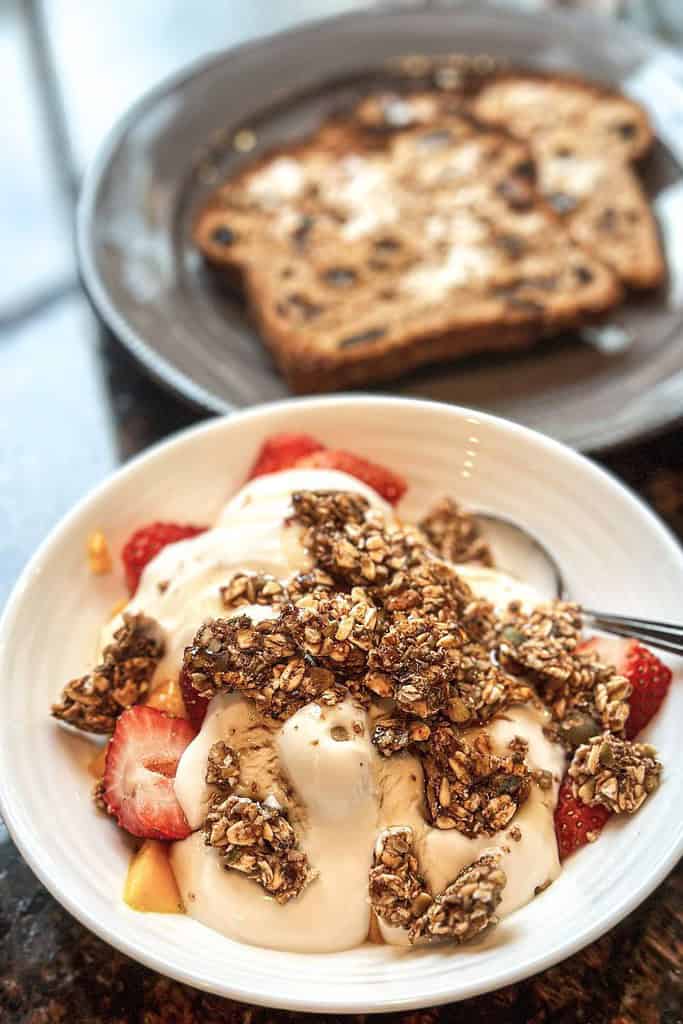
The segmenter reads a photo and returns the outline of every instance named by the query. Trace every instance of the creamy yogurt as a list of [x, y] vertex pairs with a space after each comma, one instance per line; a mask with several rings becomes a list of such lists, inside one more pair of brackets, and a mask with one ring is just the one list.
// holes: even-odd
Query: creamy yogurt
[[521, 601], [523, 606], [532, 607], [540, 602], [540, 596], [534, 588], [512, 576], [500, 571], [474, 564], [458, 564], [457, 569], [458, 573], [470, 586], [477, 595], [490, 601], [497, 612], [503, 611], [512, 600]]

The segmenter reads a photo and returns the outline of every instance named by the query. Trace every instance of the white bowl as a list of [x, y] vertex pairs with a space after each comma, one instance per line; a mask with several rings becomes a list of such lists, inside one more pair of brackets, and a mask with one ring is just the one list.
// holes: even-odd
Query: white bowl
[[666, 767], [661, 787], [632, 821], [612, 821], [599, 841], [569, 860], [559, 880], [529, 905], [505, 919], [483, 946], [406, 951], [371, 944], [345, 953], [317, 955], [292, 954], [236, 944], [187, 917], [135, 913], [120, 900], [130, 850], [118, 831], [92, 808], [86, 764], [93, 751], [90, 743], [59, 728], [49, 716], [49, 706], [65, 681], [91, 667], [98, 628], [124, 591], [122, 572], [95, 578], [87, 569], [84, 546], [90, 531], [102, 528], [117, 554], [130, 529], [153, 518], [211, 521], [226, 498], [238, 488], [262, 438], [279, 430], [302, 430], [385, 463], [407, 476], [411, 488], [402, 506], [408, 517], [445, 492], [523, 523], [556, 553], [574, 597], [593, 607], [674, 621], [679, 616], [683, 579], [683, 554], [662, 525], [631, 493], [589, 461], [557, 443], [511, 423], [455, 407], [401, 399], [350, 397], [293, 401], [262, 407], [193, 428], [140, 456], [85, 498], [48, 537], [19, 580], [0, 625], [0, 809], [21, 852], [44, 884], [84, 924], [120, 950], [155, 969], [199, 988], [252, 1003], [320, 1012], [382, 1011], [425, 1006], [477, 995], [543, 970], [598, 937], [637, 905], [670, 870], [683, 850], [683, 774], [678, 769], [683, 690], [675, 681], [663, 712], [647, 731]]

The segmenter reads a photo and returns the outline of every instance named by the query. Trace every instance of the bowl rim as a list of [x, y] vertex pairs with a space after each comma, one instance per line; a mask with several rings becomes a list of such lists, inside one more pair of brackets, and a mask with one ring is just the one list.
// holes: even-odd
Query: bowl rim
[[[424, 1007], [483, 994], [541, 972], [572, 955], [607, 932], [636, 907], [661, 883], [683, 854], [683, 831], [665, 857], [654, 863], [654, 869], [631, 890], [630, 894], [590, 925], [553, 950], [497, 973], [493, 972], [485, 980], [462, 984], [450, 995], [441, 991], [433, 999], [402, 997], [385, 1000], [330, 998], [313, 1002], [304, 997], [268, 995], [225, 979], [212, 978], [174, 966], [173, 962], [143, 947], [131, 937], [129, 924], [109, 925], [59, 886], [37, 849], [24, 837], [14, 808], [20, 796], [8, 777], [0, 774], [0, 813], [15, 844], [37, 878], [69, 913], [106, 943], [152, 970], [213, 994], [263, 1006], [315, 1013], [376, 1013]], [[639, 497], [611, 473], [564, 444], [524, 426], [478, 410], [428, 400], [388, 396], [343, 395], [288, 399], [209, 419], [176, 432], [133, 457], [91, 489], [53, 527], [24, 568], [14, 586], [0, 620], [0, 660], [10, 644], [14, 622], [43, 559], [60, 545], [65, 534], [88, 507], [103, 497], [112, 485], [135, 473], [141, 465], [162, 458], [167, 451], [193, 438], [221, 432], [227, 425], [268, 419], [290, 408], [294, 416], [298, 407], [377, 406], [410, 406], [417, 410], [438, 408], [453, 420], [475, 415], [479, 421], [547, 451], [551, 457], [562, 458], [608, 484], [617, 499], [635, 507], [668, 550], [683, 582], [683, 551], [672, 532]]]

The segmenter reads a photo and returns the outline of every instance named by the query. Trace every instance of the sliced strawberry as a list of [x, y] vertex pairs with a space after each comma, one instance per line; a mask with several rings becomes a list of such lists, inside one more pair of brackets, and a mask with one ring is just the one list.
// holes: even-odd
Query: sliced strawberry
[[180, 687], [186, 712], [190, 722], [198, 731], [204, 720], [208, 708], [209, 700], [199, 695], [193, 686], [185, 671], [181, 669], [180, 678]]
[[580, 649], [597, 653], [601, 660], [614, 666], [620, 674], [626, 677], [631, 684], [633, 689], [629, 699], [630, 713], [626, 723], [625, 731], [627, 738], [632, 739], [649, 723], [659, 709], [667, 694], [672, 680], [672, 671], [655, 654], [637, 641], [624, 638], [611, 638], [596, 637], [582, 645]]
[[597, 837], [610, 816], [610, 812], [602, 806], [587, 807], [573, 795], [569, 777], [565, 777], [560, 787], [555, 814], [555, 827], [560, 860], [564, 859], [576, 850]]
[[627, 738], [632, 739], [646, 726], [658, 711], [668, 692], [672, 679], [672, 672], [655, 654], [643, 646], [636, 643], [629, 657], [627, 676], [633, 687], [633, 692], [629, 699], [630, 711], [625, 730]]
[[107, 808], [121, 827], [137, 837], [167, 840], [182, 839], [191, 833], [182, 809], [175, 795], [173, 783], [179, 759], [196, 734], [189, 722], [183, 719], [171, 717], [154, 708], [138, 705], [124, 712], [119, 718], [107, 751], [104, 776], [104, 797]]
[[126, 579], [130, 594], [134, 594], [137, 589], [142, 572], [147, 564], [167, 545], [182, 540], [190, 538], [205, 532], [207, 526], [185, 525], [168, 522], [153, 522], [135, 531], [126, 542], [122, 552], [122, 559], [125, 569]]
[[267, 474], [294, 467], [302, 457], [323, 450], [324, 446], [310, 435], [305, 434], [283, 433], [268, 438], [263, 444], [247, 477], [248, 480]]
[[304, 457], [297, 462], [297, 466], [339, 470], [357, 478], [372, 488], [389, 503], [396, 504], [407, 490], [406, 481], [396, 473], [384, 467], [345, 450], [335, 449], [326, 449]]

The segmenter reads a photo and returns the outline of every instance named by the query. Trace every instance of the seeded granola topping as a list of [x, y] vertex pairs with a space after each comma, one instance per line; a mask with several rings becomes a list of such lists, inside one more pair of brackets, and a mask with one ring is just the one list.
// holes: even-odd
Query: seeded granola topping
[[510, 705], [527, 703], [535, 700], [535, 692], [524, 681], [511, 676], [493, 662], [488, 648], [477, 642], [468, 642], [460, 649], [456, 671], [451, 681], [451, 694], [445, 713], [451, 721], [461, 726], [485, 723]]
[[499, 624], [499, 638], [498, 653], [502, 664], [509, 663], [529, 670], [542, 678], [562, 683], [571, 677], [575, 667], [573, 657], [580, 637], [582, 622], [579, 607], [574, 604], [559, 601], [537, 606], [528, 615], [523, 612], [518, 602], [512, 602]]
[[[411, 942], [445, 938], [464, 943], [494, 924], [506, 881], [500, 858], [523, 838], [514, 818], [535, 784], [549, 813], [556, 775], [528, 764], [529, 740], [508, 731], [505, 748], [493, 747], [488, 724], [518, 703], [551, 711], [542, 731], [574, 754], [562, 792], [572, 790], [576, 819], [607, 814], [578, 804], [632, 814], [658, 786], [662, 769], [653, 747], [623, 740], [632, 685], [582, 641], [582, 614], [578, 605], [558, 600], [529, 609], [514, 601], [500, 617], [492, 603], [476, 596], [455, 566], [462, 562], [494, 563], [472, 517], [445, 498], [415, 528], [387, 519], [361, 495], [339, 491], [297, 491], [286, 523], [295, 527], [311, 568], [282, 581], [264, 572], [241, 572], [223, 577], [220, 595], [226, 616], [204, 622], [185, 651], [182, 666], [183, 695], [190, 705], [193, 690], [206, 701], [220, 693], [238, 692], [253, 703], [249, 718], [272, 737], [280, 724], [312, 701], [326, 709], [349, 699], [353, 710], [343, 726], [319, 715], [336, 753], [360, 751], [348, 742], [369, 732], [375, 752], [385, 758], [409, 754], [419, 762], [398, 765], [417, 787], [423, 779], [425, 816], [433, 828], [456, 831], [468, 838], [495, 836], [500, 852], [492, 847], [466, 868], [440, 893], [431, 891], [420, 871], [413, 829], [404, 825], [385, 829], [377, 836], [368, 885], [373, 914], [390, 926], [404, 928]], [[204, 777], [211, 790], [202, 835], [226, 870], [238, 870], [282, 904], [298, 897], [318, 873], [301, 848], [293, 825], [306, 820], [291, 783], [275, 771], [286, 810], [271, 795], [265, 799], [247, 750], [276, 761], [279, 749], [253, 732], [238, 750], [222, 739], [210, 745]], [[145, 698], [165, 645], [159, 624], [142, 614], [127, 614], [93, 672], [68, 683], [53, 715], [90, 732], [112, 733], [120, 712]], [[272, 606], [277, 617], [256, 623], [243, 610], [250, 605]], [[107, 811], [102, 782], [95, 789], [96, 805]], [[163, 579], [156, 585], [162, 594], [172, 581]], [[363, 755], [360, 768], [375, 768]]]
[[588, 806], [602, 805], [616, 813], [634, 814], [659, 784], [662, 766], [657, 759], [655, 747], [621, 739], [607, 732], [602, 735], [595, 737], [577, 749], [569, 769], [574, 795]]
[[383, 756], [388, 757], [405, 750], [413, 745], [428, 741], [431, 734], [431, 728], [427, 723], [418, 719], [412, 719], [406, 716], [394, 715], [377, 721], [372, 734], [372, 742]]
[[558, 729], [557, 736], [570, 746], [578, 732], [572, 726], [590, 730], [591, 720], [616, 733], [622, 731], [629, 713], [628, 699], [632, 689], [630, 683], [611, 666], [605, 664], [588, 652], [577, 650], [581, 636], [582, 621], [579, 606], [558, 601], [537, 606], [529, 615], [523, 612], [518, 602], [512, 602], [497, 627], [499, 661], [509, 671], [527, 673], [557, 721], [571, 720], [567, 727]]
[[318, 526], [325, 528], [342, 528], [349, 523], [362, 524], [371, 508], [367, 499], [357, 493], [337, 491], [299, 491], [292, 494], [293, 518], [306, 527]]
[[452, 563], [476, 563], [488, 567], [493, 567], [493, 557], [488, 545], [482, 538], [475, 517], [461, 509], [454, 500], [446, 497], [436, 504], [419, 523], [419, 527], [440, 556]]
[[447, 706], [449, 695], [449, 683], [455, 672], [461, 646], [467, 642], [467, 635], [457, 625], [416, 617], [400, 620], [386, 631], [368, 659], [370, 668], [391, 677], [395, 681], [394, 696], [400, 708], [407, 713], [423, 718], [429, 717]]
[[433, 902], [411, 930], [411, 939], [423, 936], [438, 939], [447, 939], [461, 943], [471, 940], [488, 928], [496, 925], [498, 921], [496, 914], [507, 879], [505, 873], [500, 866], [500, 858], [496, 855], [482, 855], [472, 864], [462, 870], [457, 877]]
[[289, 629], [304, 654], [315, 659], [319, 663], [337, 671], [343, 668], [346, 675], [357, 675], [365, 670], [368, 652], [371, 648], [380, 629], [380, 611], [363, 588], [354, 586], [349, 594], [338, 592], [304, 596], [297, 602], [297, 606], [282, 617], [285, 628]]
[[400, 826], [386, 829], [379, 835], [375, 846], [373, 862], [369, 875], [369, 891], [372, 908], [380, 919], [389, 925], [406, 928], [415, 925], [433, 901], [419, 870], [413, 847], [413, 830], [409, 827]]
[[[388, 612], [418, 614], [444, 620], [465, 618], [466, 609], [472, 612], [474, 603], [480, 612], [483, 605], [477, 602], [467, 583], [449, 566], [435, 559], [424, 549], [414, 547], [408, 565], [390, 575], [387, 580], [377, 591], [378, 597]], [[470, 619], [474, 623], [474, 614]]]
[[428, 750], [423, 762], [426, 779], [427, 803], [432, 822], [439, 829], [456, 829], [470, 838], [484, 834], [491, 835], [507, 826], [530, 793], [531, 774], [522, 754], [514, 752], [504, 758], [493, 754], [487, 734], [481, 733], [471, 742], [461, 738], [448, 724], [441, 724], [433, 731]]
[[269, 574], [261, 573], [236, 573], [228, 584], [219, 588], [223, 605], [228, 611], [244, 605], [262, 605], [278, 607], [284, 605], [289, 599], [286, 588], [276, 579]]
[[283, 812], [275, 806], [243, 797], [215, 794], [210, 805], [204, 828], [206, 843], [218, 850], [225, 868], [242, 872], [275, 897], [278, 903], [284, 904], [297, 897], [315, 876], [309, 865], [305, 853], [298, 848], [295, 832]]
[[212, 745], [209, 751], [205, 776], [205, 780], [208, 785], [214, 785], [228, 791], [232, 791], [240, 780], [239, 753], [223, 741], [219, 740]]
[[417, 532], [386, 524], [380, 514], [370, 509], [367, 501], [358, 495], [344, 492], [306, 492], [294, 492], [292, 500], [294, 512], [291, 519], [304, 526], [303, 544], [313, 557], [317, 567], [330, 574], [337, 582], [347, 586], [357, 585], [379, 587], [386, 584], [397, 572], [407, 569], [424, 551], [424, 543]]
[[295, 604], [312, 596], [316, 598], [322, 597], [335, 590], [335, 583], [332, 577], [321, 570], [315, 568], [309, 572], [296, 574], [289, 582], [287, 588], [291, 601]]
[[123, 711], [137, 703], [146, 695], [157, 665], [164, 652], [164, 642], [162, 632], [156, 621], [142, 614], [123, 614], [123, 624], [114, 635], [113, 640], [104, 650], [101, 663], [87, 675], [73, 680], [64, 687], [61, 700], [52, 707], [53, 716], [84, 731], [104, 734], [113, 732], [118, 718]]
[[255, 701], [264, 713], [276, 718], [287, 717], [334, 686], [334, 676], [329, 670], [318, 666], [300, 650], [289, 629], [283, 628], [283, 614], [276, 620], [266, 620], [255, 625], [248, 616], [211, 620], [202, 626], [184, 655], [183, 670], [199, 695], [209, 698], [222, 691], [238, 690]]
[[389, 926], [407, 928], [411, 943], [419, 938], [444, 939], [467, 942], [498, 921], [495, 912], [500, 902], [506, 881], [498, 855], [483, 855], [461, 871], [453, 882], [441, 893], [433, 896], [420, 873], [414, 846], [413, 830], [405, 825], [386, 829], [377, 838], [369, 879], [370, 902], [376, 915]]

